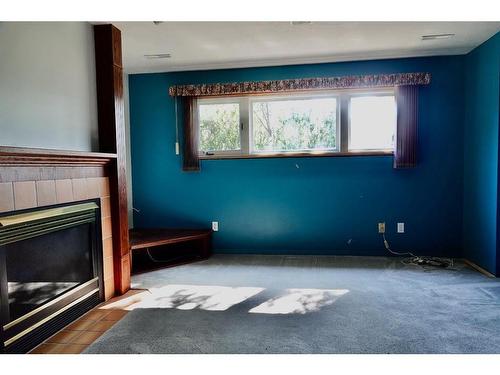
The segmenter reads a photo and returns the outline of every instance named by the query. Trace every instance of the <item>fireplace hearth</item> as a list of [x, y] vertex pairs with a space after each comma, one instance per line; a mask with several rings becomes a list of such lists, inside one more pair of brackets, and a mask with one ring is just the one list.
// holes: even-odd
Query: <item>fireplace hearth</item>
[[61, 205], [11, 212], [0, 215], [0, 347], [2, 352], [13, 353], [26, 352], [99, 303], [103, 300], [102, 249], [101, 222], [99, 200], [90, 200]]

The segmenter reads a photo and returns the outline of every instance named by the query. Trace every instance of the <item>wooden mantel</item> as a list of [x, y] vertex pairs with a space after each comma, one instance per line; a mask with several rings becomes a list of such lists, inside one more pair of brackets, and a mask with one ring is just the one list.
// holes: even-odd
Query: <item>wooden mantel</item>
[[49, 149], [0, 146], [0, 165], [19, 166], [51, 166], [60, 165], [83, 166], [106, 165], [116, 159], [116, 154], [110, 153], [90, 152], [70, 151]]

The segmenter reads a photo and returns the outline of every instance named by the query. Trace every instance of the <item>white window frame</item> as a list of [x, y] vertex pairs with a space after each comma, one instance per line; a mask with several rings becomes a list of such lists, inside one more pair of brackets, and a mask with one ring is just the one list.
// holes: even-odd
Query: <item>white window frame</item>
[[[366, 97], [389, 96], [393, 96], [395, 101], [396, 101], [394, 89], [385, 90], [381, 89], [383, 90], [378, 90], [357, 92], [349, 93], [347, 102], [348, 104], [348, 132], [347, 152], [351, 153], [368, 152], [388, 152], [393, 151], [393, 148], [383, 149], [378, 148], [368, 149], [351, 149], [350, 145], [351, 141], [351, 99], [358, 97]], [[394, 134], [396, 134], [396, 129], [394, 129]], [[397, 104], [396, 106], [396, 112], [397, 110]]]
[[[353, 97], [366, 96], [395, 96], [395, 90], [390, 88], [381, 89], [360, 89], [338, 90], [326, 90], [303, 93], [252, 95], [245, 96], [197, 98], [197, 119], [199, 119], [200, 104], [239, 104], [240, 124], [239, 128], [240, 136], [240, 150], [220, 151], [214, 151], [204, 152], [199, 150], [200, 159], [248, 158], [290, 156], [338, 156], [361, 155], [389, 155], [393, 153], [394, 149], [365, 149], [359, 150], [349, 149], [350, 142], [351, 114], [350, 104]], [[253, 130], [252, 117], [252, 109], [253, 103], [261, 101], [304, 100], [324, 98], [335, 98], [337, 102], [336, 133], [336, 148], [316, 149], [290, 150], [283, 151], [253, 150], [252, 143]]]

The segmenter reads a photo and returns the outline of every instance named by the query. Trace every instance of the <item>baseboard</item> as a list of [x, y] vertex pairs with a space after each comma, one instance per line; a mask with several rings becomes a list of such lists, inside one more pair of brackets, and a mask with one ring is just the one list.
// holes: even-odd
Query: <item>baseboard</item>
[[478, 265], [469, 260], [464, 258], [463, 260], [467, 265], [481, 273], [488, 277], [492, 278], [496, 278], [496, 276], [491, 273]]

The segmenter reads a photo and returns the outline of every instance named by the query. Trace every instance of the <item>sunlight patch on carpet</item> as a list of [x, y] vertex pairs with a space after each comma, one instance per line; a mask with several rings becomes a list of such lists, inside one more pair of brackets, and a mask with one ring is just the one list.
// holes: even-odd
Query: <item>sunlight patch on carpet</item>
[[255, 295], [261, 292], [265, 288], [249, 287], [234, 287], [218, 286], [196, 285], [181, 285], [174, 284], [150, 290], [151, 294], [147, 296], [140, 302], [130, 307], [131, 309], [138, 308], [173, 308], [183, 310], [189, 310], [198, 309], [212, 311], [223, 311], [234, 305], [238, 304]]
[[340, 297], [349, 292], [347, 289], [333, 289], [329, 290], [321, 289], [287, 289], [286, 294], [270, 299], [250, 310], [249, 313], [274, 314], [304, 314], [320, 310], [322, 307], [333, 304]]

